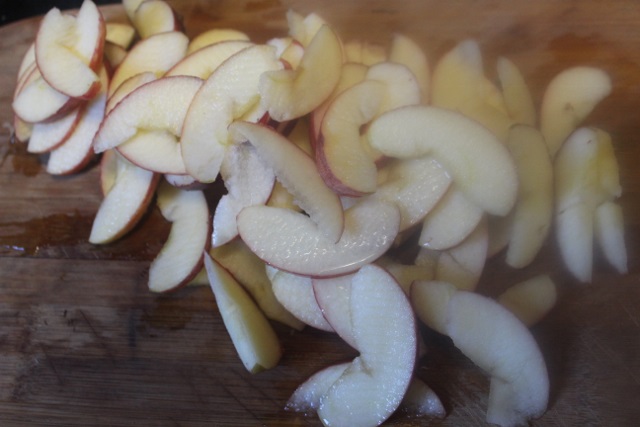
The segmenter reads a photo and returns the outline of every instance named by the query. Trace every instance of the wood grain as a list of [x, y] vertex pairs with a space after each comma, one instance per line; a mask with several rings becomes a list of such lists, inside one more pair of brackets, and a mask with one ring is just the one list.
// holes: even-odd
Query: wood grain
[[[309, 329], [298, 333], [276, 324], [286, 354], [278, 368], [254, 376], [245, 372], [228, 338], [209, 290], [194, 287], [161, 297], [147, 292], [148, 265], [166, 237], [167, 227], [157, 212], [151, 212], [134, 232], [111, 246], [96, 248], [86, 242], [93, 216], [101, 200], [96, 166], [71, 178], [49, 177], [41, 166], [46, 159], [31, 155], [10, 139], [11, 101], [19, 60], [34, 38], [38, 17], [0, 28], [0, 284], [0, 426], [286, 426], [320, 426], [319, 420], [283, 411], [284, 404], [297, 385], [323, 366], [355, 356], [354, 351], [331, 335]], [[563, 269], [552, 239], [533, 265], [519, 272], [506, 268], [500, 255], [488, 265], [479, 291], [494, 296], [512, 283], [542, 272], [549, 273], [561, 289], [561, 300], [551, 315], [533, 329], [547, 360], [552, 382], [550, 409], [534, 426], [632, 426], [640, 419], [640, 281], [639, 261], [640, 203], [639, 135], [640, 53], [640, 9], [634, 0], [539, 1], [535, 2], [473, 1], [302, 1], [280, 0], [204, 1], [171, 1], [183, 16], [189, 37], [211, 27], [231, 27], [244, 30], [258, 42], [286, 32], [285, 11], [292, 6], [302, 13], [317, 11], [333, 24], [345, 40], [362, 38], [387, 45], [392, 32], [404, 32], [422, 45], [432, 61], [458, 41], [471, 36], [479, 40], [485, 54], [487, 73], [493, 77], [495, 60], [500, 54], [509, 57], [522, 68], [538, 103], [551, 76], [570, 65], [597, 65], [611, 74], [615, 90], [587, 120], [611, 133], [620, 163], [631, 273], [620, 277], [597, 256], [593, 285], [580, 287]], [[427, 350], [416, 373], [440, 394], [449, 414], [445, 420], [431, 421], [434, 426], [483, 426], [489, 380], [442, 337], [426, 332]], [[396, 413], [386, 425], [421, 426], [427, 422]], [[125, 20], [119, 5], [103, 8], [107, 20]]]

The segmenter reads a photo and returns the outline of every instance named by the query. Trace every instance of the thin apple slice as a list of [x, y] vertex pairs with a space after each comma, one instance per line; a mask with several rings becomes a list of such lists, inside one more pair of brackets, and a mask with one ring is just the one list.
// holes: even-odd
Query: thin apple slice
[[486, 421], [503, 426], [513, 426], [525, 423], [529, 420], [540, 417], [546, 411], [549, 395], [549, 379], [544, 359], [535, 340], [527, 328], [509, 311], [491, 299], [473, 293], [460, 291], [452, 296], [447, 307], [446, 330], [456, 347], [491, 376], [491, 381]]
[[398, 408], [411, 382], [417, 351], [417, 340], [415, 319], [408, 299], [393, 277], [379, 267], [372, 265], [367, 265], [354, 275], [351, 286], [350, 304], [354, 335], [360, 354], [333, 384], [321, 399], [318, 409], [318, 416], [326, 425], [373, 426], [381, 424]]
[[140, 5], [144, 0], [122, 0], [122, 4], [125, 12], [130, 21], [133, 21], [135, 14], [136, 11]]
[[429, 99], [430, 74], [428, 61], [425, 53], [416, 42], [405, 35], [397, 33], [393, 36], [391, 44], [388, 61], [405, 65], [414, 75], [418, 83], [420, 90], [420, 97], [422, 102], [426, 103]]
[[94, 155], [92, 147], [93, 140], [103, 120], [106, 106], [106, 92], [109, 80], [104, 65], [100, 71], [101, 88], [98, 93], [86, 106], [74, 129], [72, 134], [58, 147], [51, 151], [47, 164], [47, 172], [56, 175], [66, 175], [78, 172], [86, 166], [90, 162]]
[[27, 149], [30, 153], [43, 153], [48, 152], [62, 145], [70, 136], [74, 131], [84, 113], [86, 106], [83, 105], [76, 108], [57, 120], [49, 122], [39, 123], [33, 124], [32, 130]]
[[387, 61], [387, 53], [385, 48], [381, 45], [358, 39], [354, 39], [345, 43], [343, 48], [345, 61], [348, 62], [360, 63], [368, 67]]
[[144, 39], [156, 34], [172, 31], [182, 31], [182, 24], [180, 19], [176, 12], [168, 3], [163, 0], [144, 0], [138, 7], [135, 12], [132, 21], [135, 28], [142, 39]]
[[114, 107], [128, 95], [136, 89], [141, 86], [157, 79], [156, 75], [152, 72], [145, 72], [137, 74], [130, 77], [119, 85], [117, 89], [112, 93], [107, 102], [105, 115], [109, 114]]
[[114, 107], [104, 120], [94, 141], [94, 148], [97, 153], [116, 147], [130, 161], [146, 169], [162, 173], [184, 174], [186, 171], [178, 143], [186, 114], [192, 100], [202, 84], [202, 79], [188, 76], [172, 76], [152, 81], [139, 87], [128, 95]]
[[435, 272], [433, 266], [429, 265], [402, 264], [388, 257], [384, 256], [376, 261], [376, 264], [388, 271], [396, 280], [405, 292], [409, 296], [412, 283], [416, 281], [421, 281], [432, 280]]
[[284, 271], [278, 270], [271, 279], [273, 292], [278, 301], [293, 315], [302, 322], [317, 329], [329, 332], [334, 332], [333, 328], [327, 321], [316, 299], [311, 278], [297, 275]]
[[179, 75], [188, 75], [206, 79], [225, 61], [234, 54], [248, 47], [252, 46], [252, 42], [236, 40], [230, 41], [219, 42], [202, 48], [191, 54], [189, 54], [169, 70], [167, 71], [166, 76]]
[[532, 326], [539, 322], [554, 306], [557, 300], [557, 291], [554, 282], [546, 275], [540, 275], [516, 284], [512, 286], [502, 293], [497, 299], [499, 303], [508, 309], [527, 326]]
[[613, 202], [604, 202], [595, 210], [595, 237], [601, 248], [604, 255], [607, 260], [619, 273], [624, 274], [628, 273], [627, 259], [628, 257], [625, 243], [623, 214], [621, 206]]
[[399, 212], [395, 206], [384, 202], [371, 200], [360, 202], [345, 212], [345, 228], [341, 238], [336, 244], [326, 238], [313, 221], [303, 214], [283, 209], [264, 206], [253, 206], [245, 209], [238, 215], [238, 227], [240, 236], [256, 255], [273, 266], [293, 273], [318, 277], [334, 276], [350, 273], [378, 258], [388, 250], [398, 232], [399, 222]]
[[188, 47], [187, 54], [190, 54], [205, 47], [221, 42], [230, 41], [250, 41], [249, 36], [243, 32], [235, 29], [221, 28], [214, 28], [201, 33], [191, 40]]
[[105, 42], [109, 42], [121, 47], [126, 50], [130, 48], [135, 38], [136, 34], [135, 28], [131, 25], [127, 23], [111, 22], [107, 22], [105, 25], [106, 32], [105, 37]]
[[173, 290], [187, 284], [202, 268], [203, 254], [208, 248], [210, 241], [210, 217], [207, 202], [202, 191], [187, 191], [178, 189], [163, 181], [158, 187], [157, 203], [164, 218], [171, 222], [171, 229], [167, 240], [158, 254], [151, 264], [149, 272], [149, 289], [153, 292], [165, 292]]
[[387, 61], [383, 61], [369, 67], [366, 75], [366, 79], [378, 81], [386, 85], [386, 95], [381, 104], [379, 112], [380, 114], [387, 111], [404, 106], [420, 104], [421, 100], [420, 95], [420, 86], [415, 76], [409, 68], [401, 64]]
[[400, 210], [401, 218], [400, 231], [406, 230], [419, 222], [436, 206], [447, 191], [451, 182], [449, 174], [442, 168], [438, 162], [428, 156], [414, 159], [406, 159], [398, 161], [388, 167], [388, 176], [386, 181], [378, 187], [375, 193], [369, 197], [379, 198], [396, 204]]
[[[214, 181], [218, 175], [226, 147], [232, 143], [227, 127], [236, 119], [241, 119], [256, 122], [263, 117], [266, 110], [253, 107], [259, 106], [258, 80], [264, 71], [281, 69], [283, 66], [275, 55], [275, 49], [269, 46], [257, 45], [244, 49], [230, 57], [217, 68], [205, 82], [194, 98], [187, 115], [181, 137], [181, 148], [187, 172], [200, 181], [206, 183]], [[248, 112], [252, 113], [250, 117], [245, 116]]]
[[411, 382], [401, 404], [401, 409], [411, 417], [422, 417], [445, 418], [446, 412], [444, 407], [440, 399], [434, 391], [424, 382], [418, 378], [414, 378]]
[[310, 377], [296, 389], [287, 402], [285, 408], [292, 411], [305, 413], [317, 411], [322, 398], [334, 383], [342, 376], [346, 369], [350, 366], [349, 362], [329, 366], [317, 372]]
[[298, 330], [303, 329], [303, 324], [278, 301], [270, 280], [266, 274], [264, 262], [254, 255], [241, 240], [237, 239], [219, 247], [211, 248], [209, 252], [210, 256], [229, 272], [243, 287], [252, 297], [267, 318], [277, 321]]
[[311, 13], [306, 16], [303, 16], [293, 10], [289, 9], [286, 14], [287, 23], [289, 28], [289, 35], [300, 43], [306, 48], [311, 42], [315, 36], [326, 22], [321, 16], [315, 13]]
[[61, 13], [59, 9], [53, 8], [46, 14], [40, 25], [36, 39], [35, 54], [39, 69], [43, 77], [54, 89], [74, 98], [81, 98], [87, 100], [93, 98], [100, 88], [100, 78], [98, 72], [102, 64], [103, 51], [106, 29], [103, 17], [95, 4], [89, 0], [85, 0], [79, 10], [77, 16]]
[[103, 49], [104, 59], [108, 65], [110, 70], [115, 70], [124, 60], [128, 54], [127, 50], [120, 46], [105, 40], [104, 48]]
[[[135, 166], [114, 151], [109, 151], [107, 158], [111, 158], [115, 164], [115, 170], [114, 182], [105, 193], [105, 197], [96, 213], [89, 238], [89, 242], [95, 244], [105, 244], [117, 240], [131, 230], [145, 213], [155, 193], [160, 175], [154, 173]], [[109, 179], [105, 177], [104, 182]], [[109, 167], [105, 165], [103, 169]]]
[[18, 68], [17, 78], [18, 83], [32, 68], [36, 66], [35, 45], [35, 41], [29, 45], [24, 55]]
[[601, 69], [583, 66], [577, 66], [562, 71], [551, 80], [544, 93], [540, 114], [540, 128], [543, 134], [551, 156], [553, 158], [567, 138], [603, 99], [612, 92], [612, 83], [609, 75]]
[[374, 192], [377, 186], [377, 170], [374, 160], [365, 146], [366, 140], [361, 133], [361, 128], [372, 120], [378, 113], [385, 96], [386, 86], [382, 83], [371, 80], [366, 80], [342, 92], [332, 103], [328, 108], [323, 118], [319, 136], [316, 147], [316, 161], [320, 172], [327, 185], [340, 195], [351, 196], [359, 196]]
[[553, 168], [543, 136], [537, 129], [524, 125], [515, 125], [510, 131], [507, 145], [516, 164], [519, 183], [519, 196], [514, 208], [509, 245], [506, 256], [506, 263], [515, 268], [521, 268], [530, 264], [538, 253], [546, 240], [551, 226], [553, 214]]
[[459, 244], [476, 228], [483, 216], [483, 211], [455, 186], [455, 184], [450, 186], [448, 190], [439, 200], [433, 208], [426, 216], [423, 222], [421, 233], [419, 239], [419, 244], [423, 247], [435, 250], [444, 250], [449, 249]]
[[239, 142], [227, 148], [220, 170], [220, 174], [228, 191], [219, 201], [214, 214], [212, 241], [213, 246], [217, 247], [225, 244], [238, 236], [238, 230], [236, 218], [240, 211], [246, 207], [256, 205], [264, 205], [272, 193], [276, 177], [272, 168], [261, 159], [260, 154], [254, 146], [246, 142]]
[[410, 294], [410, 298], [412, 305], [417, 317], [425, 324], [432, 329], [442, 334], [447, 334], [446, 327], [446, 323], [447, 309], [449, 301], [454, 294], [458, 292], [458, 288], [449, 282], [430, 280], [418, 280], [411, 285]]
[[317, 278], [312, 280], [313, 292], [318, 305], [324, 317], [333, 330], [348, 344], [354, 348], [358, 348], [354, 333], [351, 315], [351, 289], [353, 274], [335, 277], [320, 279]]
[[120, 165], [120, 157], [116, 150], [111, 149], [104, 152], [100, 161], [100, 187], [104, 198], [114, 186]]
[[532, 126], [535, 126], [537, 122], [537, 116], [535, 107], [530, 90], [521, 72], [513, 62], [504, 57], [499, 57], [497, 63], [497, 73], [501, 88], [502, 93], [507, 111], [516, 123]]
[[333, 91], [339, 79], [342, 65], [342, 52], [341, 41], [335, 32], [329, 27], [325, 25], [319, 30], [310, 43], [305, 49], [298, 68], [294, 70], [276, 70], [264, 73], [260, 79], [259, 87], [262, 103], [268, 111], [271, 118], [281, 122], [303, 116], [317, 108]]
[[468, 196], [470, 200], [489, 213], [499, 215], [506, 215], [514, 205], [517, 194], [517, 176], [514, 164], [508, 151], [496, 136], [474, 121], [454, 112], [434, 107], [420, 106], [408, 106], [387, 112], [373, 121], [369, 127], [367, 134], [370, 144], [385, 155], [402, 158], [431, 155], [451, 174], [457, 187]]
[[255, 373], [275, 367], [281, 358], [282, 350], [278, 338], [269, 322], [234, 277], [214, 260], [205, 253], [204, 258], [204, 263], [209, 281], [221, 316], [238, 355], [246, 369], [251, 373]]
[[182, 32], [174, 31], [154, 35], [136, 44], [129, 52], [127, 56], [118, 67], [113, 76], [110, 85], [108, 94], [109, 98], [113, 95], [114, 91], [126, 80], [134, 75], [144, 72], [152, 72], [159, 77], [185, 57], [189, 40]]
[[264, 162], [272, 168], [278, 181], [294, 196], [295, 203], [307, 213], [327, 239], [337, 242], [342, 234], [344, 226], [344, 216], [339, 197], [328, 188], [320, 176], [313, 160], [300, 148], [275, 131], [265, 126], [244, 122], [235, 122], [229, 126], [229, 131], [235, 141], [246, 140], [256, 148], [258, 154]]

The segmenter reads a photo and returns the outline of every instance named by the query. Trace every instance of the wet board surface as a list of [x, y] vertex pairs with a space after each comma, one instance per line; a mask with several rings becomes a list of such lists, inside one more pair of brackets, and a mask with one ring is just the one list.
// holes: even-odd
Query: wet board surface
[[[0, 426], [190, 426], [215, 425], [318, 426], [320, 421], [284, 411], [284, 404], [297, 385], [322, 367], [354, 357], [357, 353], [332, 335], [310, 329], [298, 333], [276, 324], [285, 354], [278, 368], [255, 375], [246, 372], [235, 353], [208, 288], [191, 288], [160, 297], [147, 291], [148, 267], [170, 230], [155, 208], [130, 235], [111, 245], [97, 248], [87, 242], [93, 217], [101, 201], [97, 166], [71, 177], [53, 177], [45, 174], [44, 157], [27, 154], [24, 146], [11, 142], [11, 102], [19, 61], [35, 36], [39, 17], [0, 27], [0, 304]], [[560, 287], [560, 302], [548, 317], [532, 329], [549, 367], [552, 390], [549, 411], [533, 425], [552, 426], [634, 425], [640, 417], [640, 238], [640, 135], [640, 32], [640, 9], [635, 1], [541, 1], [537, 2], [467, 1], [446, 2], [422, 1], [285, 2], [258, 1], [171, 1], [182, 16], [189, 37], [212, 27], [241, 29], [258, 42], [286, 33], [285, 11], [293, 5], [301, 13], [316, 11], [333, 24], [345, 41], [358, 38], [387, 45], [392, 32], [404, 32], [422, 45], [432, 62], [461, 39], [472, 37], [481, 42], [488, 76], [495, 77], [495, 59], [501, 54], [513, 60], [524, 72], [538, 106], [545, 86], [554, 74], [569, 66], [583, 64], [601, 67], [611, 75], [614, 85], [613, 94], [600, 104], [586, 122], [611, 132], [620, 165], [630, 273], [621, 277], [596, 254], [593, 284], [581, 287], [563, 269], [554, 240], [550, 239], [533, 265], [522, 270], [507, 269], [502, 253], [488, 263], [479, 291], [494, 297], [511, 284], [539, 273], [548, 273]], [[475, 426], [484, 424], [489, 379], [441, 336], [426, 333], [427, 353], [420, 359], [417, 374], [441, 396], [448, 413], [447, 419], [430, 421], [433, 426]], [[395, 414], [386, 425], [407, 426], [425, 425], [427, 421]], [[108, 22], [126, 20], [120, 5], [102, 8]]]

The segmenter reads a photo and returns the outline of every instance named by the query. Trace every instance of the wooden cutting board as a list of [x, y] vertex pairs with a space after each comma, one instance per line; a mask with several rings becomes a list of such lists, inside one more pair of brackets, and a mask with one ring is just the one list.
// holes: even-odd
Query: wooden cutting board
[[[86, 243], [93, 217], [101, 200], [96, 166], [72, 177], [51, 177], [43, 171], [46, 158], [27, 154], [24, 146], [11, 141], [11, 100], [19, 61], [34, 37], [39, 20], [34, 18], [0, 28], [0, 289], [0, 426], [89, 426], [280, 426], [321, 425], [317, 419], [283, 411], [284, 404], [297, 385], [320, 368], [355, 356], [354, 351], [333, 336], [310, 329], [298, 333], [276, 325], [285, 353], [279, 367], [253, 376], [245, 371], [237, 358], [208, 288], [192, 288], [161, 296], [150, 294], [146, 287], [148, 266], [166, 238], [168, 227], [155, 210], [129, 236], [109, 246], [95, 247]], [[506, 55], [521, 67], [538, 103], [551, 76], [570, 65], [586, 64], [601, 67], [613, 77], [614, 91], [587, 120], [612, 134], [621, 169], [630, 275], [617, 275], [597, 254], [593, 284], [581, 287], [564, 271], [552, 238], [534, 264], [520, 271], [505, 268], [502, 254], [489, 262], [479, 291], [493, 297], [514, 282], [546, 272], [558, 283], [562, 297], [553, 312], [533, 330], [547, 360], [552, 387], [549, 411], [534, 425], [555, 426], [632, 426], [640, 419], [640, 260], [639, 252], [640, 130], [640, 9], [634, 0], [539, 1], [535, 2], [473, 1], [327, 1], [255, 0], [207, 2], [191, 0], [171, 2], [182, 15], [189, 37], [211, 27], [231, 27], [245, 31], [259, 42], [286, 32], [285, 11], [293, 5], [300, 13], [318, 12], [336, 27], [345, 40], [360, 38], [385, 45], [393, 32], [404, 32], [422, 45], [433, 61], [455, 43], [470, 36], [479, 40], [485, 54], [487, 73], [493, 77], [496, 56]], [[427, 353], [420, 361], [417, 375], [431, 385], [441, 397], [449, 415], [444, 421], [431, 421], [434, 426], [483, 426], [489, 380], [444, 338], [426, 333]], [[386, 424], [401, 426], [426, 425], [426, 421], [396, 414]], [[103, 8], [107, 20], [126, 20], [120, 5]]]

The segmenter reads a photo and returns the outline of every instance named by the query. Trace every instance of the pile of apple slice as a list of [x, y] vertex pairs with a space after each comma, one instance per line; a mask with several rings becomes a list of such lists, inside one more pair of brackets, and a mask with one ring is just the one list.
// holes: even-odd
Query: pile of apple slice
[[[556, 303], [556, 286], [545, 274], [514, 285], [496, 300], [474, 293], [488, 258], [506, 249], [506, 264], [517, 269], [531, 264], [554, 226], [566, 268], [581, 281], [590, 281], [595, 240], [614, 269], [626, 273], [626, 259], [617, 164], [610, 137], [603, 130], [577, 127], [612, 88], [605, 72], [584, 66], [565, 70], [551, 81], [544, 95], [539, 118], [524, 78], [514, 63], [501, 57], [496, 66], [498, 85], [485, 75], [480, 48], [474, 40], [464, 40], [438, 60], [431, 73], [424, 51], [408, 37], [395, 34], [388, 48], [360, 40], [344, 41], [319, 15], [288, 12], [289, 35], [258, 43], [234, 29], [212, 29], [191, 40], [183, 32], [181, 21], [169, 4], [158, 0], [122, 0], [131, 24], [107, 23], [91, 0], [86, 0], [76, 15], [49, 11], [20, 67], [13, 104], [16, 136], [32, 153], [50, 153], [46, 170], [59, 175], [84, 168], [95, 154], [101, 154], [101, 187], [105, 198], [96, 215], [89, 242], [105, 245], [127, 234], [154, 202], [172, 227], [167, 242], [149, 268], [149, 290], [167, 292], [191, 283], [210, 283], [224, 323], [245, 367], [253, 373], [276, 366], [282, 353], [271, 319], [300, 330], [306, 325], [336, 333], [360, 353], [352, 362], [329, 367], [312, 376], [295, 391], [286, 407], [298, 411], [315, 411], [327, 426], [374, 426], [383, 423], [400, 405], [417, 415], [444, 417], [444, 408], [433, 391], [413, 374], [422, 348], [416, 320], [451, 339], [454, 345], [491, 376], [487, 421], [504, 426], [518, 425], [545, 413], [550, 384], [543, 356], [527, 327], [539, 321]], [[211, 211], [205, 188], [221, 178], [227, 190]]]

